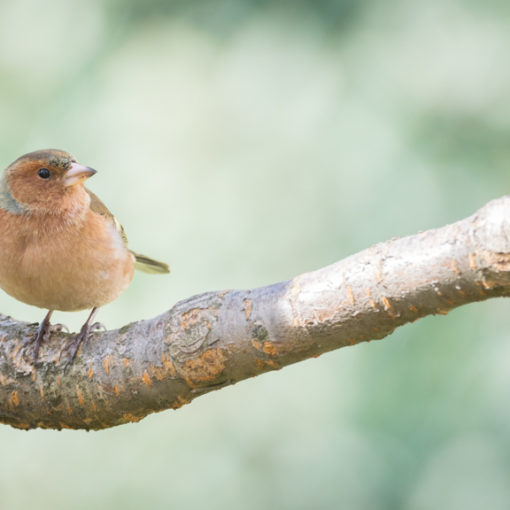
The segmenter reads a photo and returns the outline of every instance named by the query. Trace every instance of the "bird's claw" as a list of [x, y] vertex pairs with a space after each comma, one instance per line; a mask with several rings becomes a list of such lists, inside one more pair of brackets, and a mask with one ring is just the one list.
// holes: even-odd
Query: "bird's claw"
[[75, 338], [71, 345], [72, 349], [71, 355], [68, 359], [64, 367], [64, 371], [72, 364], [75, 358], [82, 343], [86, 341], [90, 332], [90, 327], [85, 327], [88, 325], [84, 325], [80, 331], [80, 332]]
[[42, 327], [43, 325], [42, 323], [39, 327], [37, 332], [35, 336], [29, 338], [26, 344], [34, 342], [33, 355], [34, 363], [37, 362], [39, 351], [40, 346], [42, 342], [46, 336], [50, 331], [48, 327]]
[[107, 330], [106, 326], [102, 323], [98, 322], [96, 322], [90, 326], [90, 332], [101, 331], [99, 330], [107, 331]]
[[82, 327], [80, 331], [76, 337], [72, 345], [72, 350], [71, 355], [65, 365], [64, 371], [72, 364], [75, 358], [82, 343], [86, 341], [89, 337], [90, 333], [102, 328], [106, 329], [104, 325], [98, 322], [91, 324], [90, 323], [93, 319], [97, 311], [97, 308], [94, 308], [91, 313], [88, 319]]
[[60, 332], [64, 331], [68, 333], [70, 333], [70, 331], [68, 327], [64, 324], [58, 323], [50, 326], [51, 333], [52, 332]]
[[44, 318], [39, 325], [37, 332], [35, 336], [29, 339], [27, 343], [34, 341], [34, 345], [33, 354], [34, 363], [37, 362], [39, 351], [40, 345], [44, 338], [47, 334], [51, 334], [51, 330], [50, 319], [53, 312], [50, 310]]
[[40, 324], [36, 323], [31, 325], [38, 325], [38, 329], [35, 335], [30, 337], [24, 342], [24, 346], [34, 343], [33, 356], [34, 364], [38, 359], [39, 350], [42, 342], [49, 339], [52, 333], [58, 333], [63, 331], [70, 332], [68, 327], [64, 324], [50, 324], [48, 320], [45, 323], [44, 319]]

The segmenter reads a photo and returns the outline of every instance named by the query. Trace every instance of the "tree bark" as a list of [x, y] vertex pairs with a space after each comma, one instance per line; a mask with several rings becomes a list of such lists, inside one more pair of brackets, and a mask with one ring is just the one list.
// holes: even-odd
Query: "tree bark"
[[0, 315], [0, 421], [18, 428], [47, 428], [100, 429], [139, 420], [150, 413], [170, 408], [176, 409], [205, 393], [337, 348], [385, 337], [399, 326], [430, 314], [445, 314], [454, 308], [464, 304], [510, 294], [510, 195], [489, 203], [472, 216], [450, 225], [379, 244], [324, 268], [297, 276], [291, 280], [251, 290], [227, 290], [202, 294], [179, 302], [169, 311], [152, 319], [131, 323], [118, 330], [93, 333], [72, 364], [65, 370], [73, 335], [55, 331], [42, 344], [37, 363], [33, 362], [33, 346], [30, 342], [38, 327]]

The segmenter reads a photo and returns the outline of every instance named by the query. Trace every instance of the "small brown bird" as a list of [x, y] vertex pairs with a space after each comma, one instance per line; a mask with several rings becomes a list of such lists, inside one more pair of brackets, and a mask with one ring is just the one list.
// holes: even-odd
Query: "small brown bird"
[[92, 309], [89, 317], [76, 337], [69, 362], [73, 361], [81, 344], [97, 324], [91, 324], [99, 307], [116, 299], [129, 285], [135, 268], [150, 273], [169, 273], [168, 265], [133, 252], [127, 248], [127, 238], [121, 225], [95, 194], [85, 188], [84, 181], [96, 173], [94, 169], [78, 164], [73, 156], [61, 150], [49, 149], [27, 153], [8, 166], [0, 179], [0, 288], [22, 302], [49, 310], [39, 327], [34, 344], [34, 362], [37, 358], [41, 342], [50, 329], [50, 319], [54, 310], [73, 311]]

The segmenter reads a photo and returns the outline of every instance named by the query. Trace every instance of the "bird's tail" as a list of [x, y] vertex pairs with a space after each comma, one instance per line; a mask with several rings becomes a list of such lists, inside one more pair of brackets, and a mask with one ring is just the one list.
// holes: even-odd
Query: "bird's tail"
[[135, 269], [139, 270], [146, 273], [153, 274], [161, 274], [170, 272], [169, 266], [165, 263], [152, 259], [144, 255], [136, 253], [131, 251], [135, 258]]

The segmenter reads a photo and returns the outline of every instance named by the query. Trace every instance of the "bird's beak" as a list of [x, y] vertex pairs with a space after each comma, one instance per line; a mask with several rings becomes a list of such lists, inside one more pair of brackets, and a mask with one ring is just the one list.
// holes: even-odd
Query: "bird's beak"
[[85, 180], [97, 173], [94, 169], [79, 164], [75, 162], [72, 162], [68, 171], [64, 175], [64, 187], [72, 186]]

